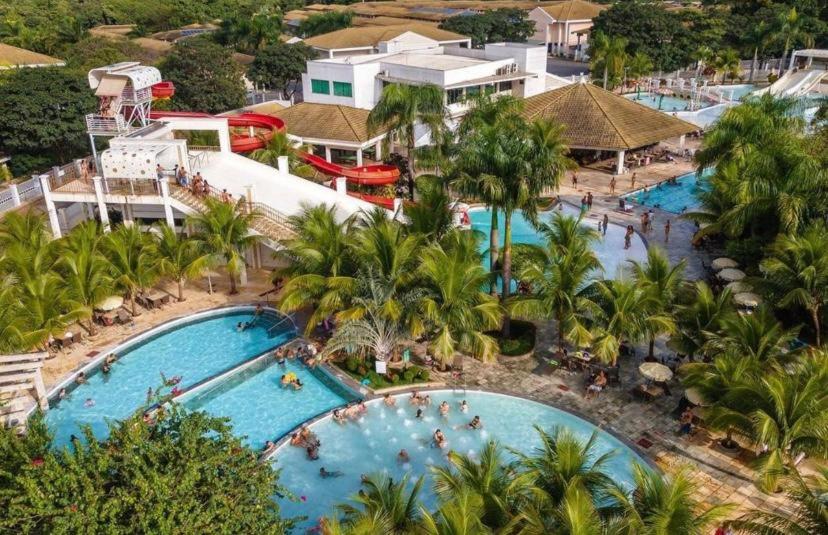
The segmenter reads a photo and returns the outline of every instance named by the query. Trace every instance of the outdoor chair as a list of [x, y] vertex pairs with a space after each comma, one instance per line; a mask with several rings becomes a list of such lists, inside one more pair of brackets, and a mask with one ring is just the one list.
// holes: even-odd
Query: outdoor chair
[[121, 308], [117, 310], [117, 319], [120, 324], [126, 324], [132, 322], [132, 317], [125, 309]]
[[72, 332], [72, 338], [71, 336], [72, 342], [73, 344], [80, 343], [82, 340], [82, 335], [80, 331], [74, 331], [76, 332]]

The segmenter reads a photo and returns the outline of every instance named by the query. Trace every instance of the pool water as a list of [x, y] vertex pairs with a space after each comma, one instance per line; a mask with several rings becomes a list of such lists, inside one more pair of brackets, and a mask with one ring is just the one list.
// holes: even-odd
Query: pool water
[[[370, 402], [368, 412], [357, 421], [340, 425], [326, 418], [310, 426], [321, 442], [320, 459], [310, 462], [301, 448], [284, 445], [276, 454], [273, 461], [276, 468], [281, 470], [280, 483], [296, 495], [297, 501], [279, 499], [282, 514], [286, 516], [307, 516], [308, 520], [300, 526], [306, 528], [315, 525], [319, 517], [331, 514], [335, 505], [346, 501], [360, 489], [360, 474], [383, 472], [398, 480], [408, 472], [414, 479], [428, 473], [428, 466], [445, 463], [445, 454], [450, 450], [475, 456], [490, 439], [528, 454], [540, 444], [534, 424], [551, 433], [555, 426], [564, 426], [584, 441], [596, 430], [597, 436], [594, 452], [596, 456], [611, 450], [614, 454], [607, 466], [607, 472], [615, 481], [631, 489], [631, 466], [633, 462], [643, 463], [636, 453], [616, 438], [574, 415], [545, 405], [514, 397], [482, 392], [456, 393], [445, 391], [429, 392], [433, 402], [422, 420], [415, 419], [416, 408], [408, 404], [408, 395], [396, 396], [396, 407], [385, 407], [381, 399]], [[436, 501], [428, 476], [420, 496], [427, 507], [433, 507]], [[443, 450], [431, 446], [431, 437], [438, 427], [448, 439], [447, 449]], [[481, 430], [472, 431], [464, 426], [477, 414], [484, 424]], [[438, 413], [438, 404], [445, 399], [452, 409], [446, 419]], [[341, 477], [321, 478], [318, 471], [322, 466], [328, 471], [342, 473]], [[401, 449], [408, 450], [410, 462], [399, 464], [396, 457]], [[471, 410], [462, 414], [457, 407], [462, 399], [466, 399]]]
[[[167, 377], [182, 376], [179, 388], [185, 388], [284, 343], [295, 336], [292, 324], [288, 321], [269, 334], [266, 322], [242, 332], [236, 332], [237, 322], [251, 320], [252, 309], [244, 311], [223, 312], [182, 325], [170, 327], [144, 341], [139, 341], [116, 353], [119, 357], [109, 374], [98, 373], [88, 374], [88, 383], [78, 386], [46, 413], [46, 422], [55, 435], [55, 444], [59, 446], [69, 443], [72, 434], [81, 436], [79, 425], [88, 424], [99, 439], [107, 436], [107, 420], [125, 418], [146, 402], [147, 390], [161, 386], [161, 372]], [[95, 406], [85, 407], [85, 401], [91, 397]]]
[[[184, 402], [184, 406], [192, 410], [201, 410], [215, 416], [230, 417], [236, 436], [245, 436], [247, 444], [254, 449], [261, 449], [268, 440], [275, 441], [305, 421], [355, 398], [319, 370], [311, 370], [294, 360], [287, 361], [285, 366], [279, 366], [271, 357], [203, 391], [196, 393]], [[301, 390], [281, 387], [280, 381], [282, 374], [294, 372], [304, 386]]]
[[690, 101], [685, 99], [667, 95], [655, 94], [643, 92], [639, 94], [632, 93], [623, 96], [633, 101], [651, 108], [667, 112], [689, 110], [690, 106]]
[[635, 203], [656, 208], [678, 214], [698, 208], [701, 204], [697, 194], [706, 188], [708, 178], [713, 172], [713, 168], [703, 171], [701, 178], [694, 172], [683, 175], [677, 178], [677, 185], [671, 185], [666, 183], [630, 194], [625, 197]]
[[753, 92], [757, 90], [757, 86], [750, 84], [736, 84], [734, 85], [727, 85], [709, 86], [710, 91], [718, 93], [724, 97], [731, 100], [736, 101], [742, 100]]
[[[603, 277], [609, 279], [617, 278], [623, 269], [629, 266], [628, 260], [646, 260], [647, 253], [645, 244], [638, 234], [633, 235], [631, 248], [624, 250], [624, 242], [625, 228], [619, 225], [610, 223], [606, 234], [593, 243], [593, 249], [603, 265]], [[515, 212], [512, 217], [512, 243], [520, 243], [542, 245], [546, 241], [543, 237], [520, 212]], [[472, 229], [482, 232], [487, 237], [482, 241], [480, 246], [484, 256], [483, 265], [489, 267], [489, 238], [491, 227], [491, 211], [487, 209], [471, 209], [469, 213]], [[498, 218], [500, 247], [504, 244], [504, 220], [502, 212]], [[562, 210], [565, 214], [578, 217], [579, 209], [564, 203]], [[539, 222], [549, 222], [553, 216], [554, 210], [539, 214]], [[585, 218], [583, 224], [592, 225], [597, 230], [598, 219]]]

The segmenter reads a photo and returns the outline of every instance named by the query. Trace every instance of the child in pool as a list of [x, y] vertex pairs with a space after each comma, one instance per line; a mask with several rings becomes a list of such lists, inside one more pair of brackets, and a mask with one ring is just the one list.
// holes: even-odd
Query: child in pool
[[415, 417], [417, 419], [423, 419], [424, 415], [423, 410], [419, 408], [418, 407]]
[[327, 471], [324, 467], [320, 467], [319, 473], [320, 477], [324, 479], [341, 477], [344, 474], [340, 471]]
[[410, 460], [410, 456], [406, 450], [405, 449], [401, 449], [397, 456], [397, 461], [399, 464], [403, 464], [409, 462]]
[[346, 421], [345, 417], [339, 409], [334, 409], [332, 417], [333, 421], [341, 425], [345, 423]]
[[444, 435], [440, 429], [437, 429], [433, 436], [433, 441], [435, 446], [440, 448], [444, 448], [447, 444], [446, 439]]
[[448, 416], [448, 415], [450, 408], [448, 403], [444, 400], [439, 406], [439, 410], [440, 414], [444, 417]]
[[469, 408], [466, 400], [462, 400], [460, 404], [459, 409], [462, 412], [467, 412]]
[[395, 398], [391, 397], [387, 392], [384, 396], [384, 400], [383, 401], [385, 405], [386, 406], [391, 407], [395, 406], [396, 401]]
[[482, 422], [479, 416], [476, 415], [471, 421], [468, 425], [468, 428], [473, 430], [477, 430], [482, 428]]

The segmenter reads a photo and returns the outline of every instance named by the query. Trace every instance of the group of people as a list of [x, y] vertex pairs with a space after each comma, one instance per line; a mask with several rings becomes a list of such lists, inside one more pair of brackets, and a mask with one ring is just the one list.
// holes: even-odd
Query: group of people
[[302, 426], [299, 431], [292, 434], [290, 440], [290, 446], [301, 447], [305, 449], [308, 460], [317, 460], [319, 457], [319, 450], [321, 446], [321, 442], [315, 434], [306, 426]]
[[282, 388], [286, 388], [291, 387], [295, 390], [301, 390], [304, 385], [295, 373], [291, 372], [286, 373], [288, 374], [283, 374], [280, 379], [280, 383]]
[[319, 350], [316, 344], [312, 343], [298, 346], [296, 349], [281, 347], [275, 351], [274, 356], [277, 364], [284, 368], [286, 365], [287, 360], [292, 360], [296, 359], [308, 368], [312, 368], [319, 364]]
[[367, 407], [363, 401], [348, 403], [344, 409], [334, 409], [332, 416], [333, 421], [341, 425], [350, 420], [357, 420], [368, 411]]
[[593, 196], [591, 192], [587, 192], [587, 194], [582, 197], [581, 202], [581, 213], [584, 213], [592, 209], [593, 201]]
[[200, 172], [197, 172], [194, 177], [190, 185], [190, 189], [191, 193], [197, 197], [201, 197], [208, 196], [210, 191], [210, 187], [206, 179], [201, 176]]
[[596, 373], [593, 373], [588, 377], [584, 395], [587, 400], [597, 396], [608, 384], [608, 379], [604, 370], [600, 370]]

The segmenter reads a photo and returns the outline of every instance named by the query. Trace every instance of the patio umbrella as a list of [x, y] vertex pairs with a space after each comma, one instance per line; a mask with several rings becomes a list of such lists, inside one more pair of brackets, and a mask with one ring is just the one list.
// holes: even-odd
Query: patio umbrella
[[700, 406], [705, 406], [706, 403], [700, 393], [694, 388], [689, 388], [685, 390], [685, 396], [688, 401], [695, 405]]
[[762, 301], [760, 296], [754, 293], [750, 292], [741, 292], [743, 293], [738, 293], [733, 296], [734, 301], [737, 305], [752, 308], [758, 306]]
[[655, 362], [646, 362], [640, 365], [639, 370], [643, 376], [657, 382], [665, 382], [670, 380], [673, 376], [673, 372], [665, 365]]
[[122, 306], [124, 301], [122, 296], [113, 295], [113, 296], [108, 297], [103, 300], [95, 306], [96, 309], [102, 311], [106, 312], [114, 310]]
[[719, 272], [718, 277], [725, 281], [731, 282], [736, 281], [742, 280], [746, 276], [744, 272], [738, 269], [730, 268], [726, 268]]
[[722, 270], [728, 268], [734, 268], [738, 267], [738, 263], [736, 261], [726, 257], [722, 257], [714, 259], [711, 265], [716, 271]]
[[732, 293], [736, 294], [744, 292], [750, 292], [753, 290], [752, 286], [742, 281], [735, 281], [727, 284], [726, 286]]

